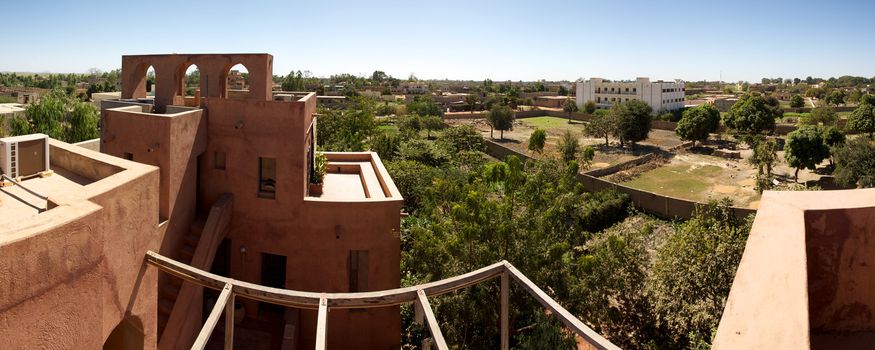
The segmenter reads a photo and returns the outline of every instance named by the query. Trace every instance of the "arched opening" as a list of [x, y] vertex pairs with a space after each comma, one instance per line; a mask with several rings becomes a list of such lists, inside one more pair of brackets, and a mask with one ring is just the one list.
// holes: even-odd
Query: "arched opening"
[[156, 72], [153, 66], [149, 65], [145, 71], [146, 83], [145, 81], [146, 96], [154, 96], [156, 87]]
[[103, 346], [103, 349], [144, 349], [144, 333], [142, 321], [137, 316], [127, 316], [115, 327], [106, 340]]
[[249, 84], [249, 76], [248, 69], [242, 64], [237, 63], [229, 68], [224, 79], [223, 80], [225, 84], [224, 93], [224, 98], [235, 99], [246, 99], [250, 97]]
[[[185, 62], [179, 66], [176, 76], [177, 78], [176, 84], [177, 97], [182, 97], [183, 99], [182, 103], [186, 106], [194, 107], [199, 105], [201, 76], [200, 75], [199, 67], [197, 65], [190, 62]], [[175, 103], [180, 103], [179, 99], [177, 98]]]

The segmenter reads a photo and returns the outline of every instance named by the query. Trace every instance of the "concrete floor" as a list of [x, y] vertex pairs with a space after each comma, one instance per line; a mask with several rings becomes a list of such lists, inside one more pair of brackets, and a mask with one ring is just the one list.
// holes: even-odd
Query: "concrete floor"
[[[18, 186], [0, 187], [0, 222], [8, 220], [22, 220], [36, 215], [45, 210], [47, 204], [45, 200], [38, 197]], [[51, 196], [78, 190], [92, 182], [63, 168], [53, 168], [54, 174], [44, 177], [36, 177], [20, 181], [21, 185], [32, 191], [44, 196]]]

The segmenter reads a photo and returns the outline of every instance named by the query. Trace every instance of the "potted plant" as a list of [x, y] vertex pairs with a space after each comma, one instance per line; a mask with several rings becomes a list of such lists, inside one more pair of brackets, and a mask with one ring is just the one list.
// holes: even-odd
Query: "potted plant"
[[314, 163], [314, 172], [309, 185], [309, 194], [312, 196], [320, 196], [323, 191], [323, 184], [325, 175], [327, 171], [327, 157], [321, 152], [317, 152], [315, 156]]

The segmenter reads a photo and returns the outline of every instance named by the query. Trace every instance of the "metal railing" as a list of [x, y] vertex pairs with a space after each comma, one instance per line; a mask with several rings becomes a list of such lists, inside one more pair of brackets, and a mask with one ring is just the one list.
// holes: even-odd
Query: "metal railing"
[[388, 307], [414, 302], [422, 312], [436, 346], [442, 350], [448, 347], [427, 298], [469, 287], [496, 277], [501, 279], [500, 306], [501, 350], [509, 349], [509, 282], [511, 278], [554, 315], [570, 330], [596, 349], [620, 349], [587, 326], [549, 296], [506, 260], [465, 274], [437, 281], [414, 286], [381, 291], [350, 293], [319, 293], [273, 288], [241, 281], [213, 274], [163, 256], [150, 250], [146, 254], [146, 262], [157, 267], [161, 271], [205, 287], [222, 291], [191, 349], [203, 349], [223, 312], [225, 313], [225, 349], [233, 349], [233, 322], [229, 321], [234, 319], [234, 298], [238, 296], [288, 307], [318, 310], [315, 349], [326, 350], [326, 334], [327, 312], [331, 309]]

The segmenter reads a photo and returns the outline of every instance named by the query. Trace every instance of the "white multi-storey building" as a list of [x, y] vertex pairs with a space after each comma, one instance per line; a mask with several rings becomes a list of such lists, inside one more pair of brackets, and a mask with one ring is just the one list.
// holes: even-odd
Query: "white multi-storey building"
[[683, 80], [677, 80], [670, 82], [660, 81], [652, 82], [647, 78], [640, 77], [633, 81], [612, 81], [599, 78], [592, 78], [586, 81], [578, 80], [577, 85], [576, 102], [581, 109], [587, 101], [595, 101], [597, 108], [605, 109], [609, 108], [616, 102], [626, 102], [630, 100], [642, 100], [652, 107], [654, 112], [679, 110], [684, 107], [685, 88]]

